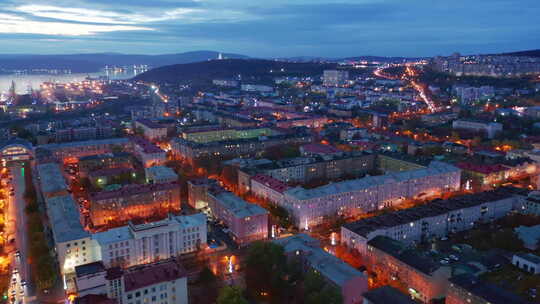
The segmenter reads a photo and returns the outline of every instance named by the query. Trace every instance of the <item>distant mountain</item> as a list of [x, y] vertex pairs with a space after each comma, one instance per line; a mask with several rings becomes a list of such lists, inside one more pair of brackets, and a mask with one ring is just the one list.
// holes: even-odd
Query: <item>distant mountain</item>
[[532, 50], [513, 52], [500, 54], [503, 55], [515, 56], [532, 57], [540, 57], [540, 49], [536, 49], [538, 50]]
[[322, 74], [324, 69], [336, 68], [336, 64], [330, 63], [331, 64], [286, 62], [274, 60], [246, 59], [228, 59], [226, 60], [216, 60], [194, 63], [170, 65], [154, 69], [136, 76], [134, 79], [150, 82], [180, 82], [203, 83], [211, 81], [212, 79], [235, 78], [239, 75], [245, 80], [267, 80], [280, 75], [315, 75]]
[[[139, 55], [111, 53], [77, 54], [55, 55], [8, 54], [4, 55], [0, 54], [0, 69], [12, 70], [15, 69], [69, 69], [73, 72], [94, 72], [98, 71], [107, 65], [112, 66], [124, 66], [145, 64], [151, 67], [157, 67], [169, 65], [204, 61], [218, 58], [219, 52], [211, 51], [194, 51], [184, 53], [156, 55]], [[223, 58], [248, 58], [248, 56], [237, 54], [222, 53]]]

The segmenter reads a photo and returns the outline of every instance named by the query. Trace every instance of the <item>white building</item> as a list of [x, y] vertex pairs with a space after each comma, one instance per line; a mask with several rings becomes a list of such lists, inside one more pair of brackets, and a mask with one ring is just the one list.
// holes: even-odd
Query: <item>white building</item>
[[494, 138], [496, 134], [503, 130], [503, 125], [499, 123], [489, 122], [476, 121], [472, 120], [455, 120], [452, 124], [453, 129], [460, 129], [471, 130], [477, 132], [485, 132], [488, 138]]
[[506, 216], [510, 211], [523, 209], [524, 196], [514, 189], [500, 188], [493, 191], [461, 196], [447, 200], [437, 200], [425, 205], [393, 212], [347, 224], [341, 227], [341, 242], [348, 247], [356, 249], [361, 253], [365, 253], [368, 241], [378, 236], [385, 236], [406, 243], [413, 243], [445, 236], [449, 233], [471, 229], [476, 223], [487, 222]]
[[513, 255], [512, 260], [512, 264], [521, 269], [527, 272], [534, 274], [540, 274], [540, 257], [536, 255], [529, 253], [519, 253], [521, 254], [517, 254]]
[[104, 232], [100, 232], [92, 235], [92, 239], [95, 243], [95, 247], [98, 255], [105, 266], [108, 267], [119, 265], [125, 266], [130, 266], [148, 263], [158, 260], [167, 259], [182, 254], [193, 252], [205, 247], [207, 242], [207, 225], [206, 216], [202, 213], [185, 216], [170, 216], [166, 219], [160, 221], [137, 225], [130, 223], [129, 225], [108, 230]]
[[442, 162], [434, 161], [427, 168], [393, 173], [380, 176], [369, 176], [364, 178], [334, 183], [311, 189], [305, 189], [301, 187], [292, 188], [284, 192], [284, 200], [277, 203], [288, 210], [292, 216], [295, 223], [300, 229], [308, 229], [311, 225], [323, 223], [324, 217], [338, 214], [348, 216], [352, 216], [399, 204], [406, 199], [426, 197], [445, 191], [456, 191], [460, 189], [461, 171], [453, 166]]
[[187, 272], [178, 261], [171, 259], [168, 260], [142, 266], [132, 267], [127, 269], [115, 268], [108, 269], [106, 277], [107, 298], [116, 299], [119, 304], [141, 304], [146, 303], [173, 304], [188, 304], [187, 276]]

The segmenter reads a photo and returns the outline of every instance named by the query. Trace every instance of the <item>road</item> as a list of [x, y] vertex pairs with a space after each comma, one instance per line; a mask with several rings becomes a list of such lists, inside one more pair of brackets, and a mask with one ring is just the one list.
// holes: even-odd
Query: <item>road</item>
[[[31, 270], [28, 261], [28, 252], [27, 229], [24, 194], [25, 190], [25, 179], [21, 171], [21, 165], [17, 163], [12, 163], [9, 168], [12, 179], [10, 185], [14, 190], [14, 195], [10, 196], [9, 205], [9, 209], [10, 219], [9, 219], [11, 238], [14, 237], [16, 250], [12, 251], [13, 271], [13, 276], [16, 281], [16, 286], [12, 286], [15, 290], [16, 303], [29, 303], [34, 298], [33, 293], [33, 289], [31, 283]], [[16, 251], [20, 253], [19, 257], [14, 256]], [[26, 286], [22, 288], [22, 282], [27, 282]]]

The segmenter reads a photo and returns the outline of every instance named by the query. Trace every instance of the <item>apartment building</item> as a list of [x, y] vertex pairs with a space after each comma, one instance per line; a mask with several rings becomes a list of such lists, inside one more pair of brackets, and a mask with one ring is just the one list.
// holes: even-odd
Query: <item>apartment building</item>
[[259, 174], [266, 175], [286, 183], [306, 183], [313, 180], [334, 180], [346, 176], [357, 176], [368, 172], [374, 168], [375, 164], [375, 155], [365, 152], [342, 152], [342, 153], [330, 155], [314, 155], [310, 157], [301, 157], [285, 159], [266, 163], [254, 164], [251, 166], [245, 166], [239, 169], [238, 176], [238, 184], [241, 192], [246, 193], [252, 190], [252, 177]]
[[220, 141], [227, 141], [241, 139], [257, 138], [263, 136], [268, 136], [280, 134], [278, 131], [265, 127], [245, 128], [229, 128], [221, 126], [211, 125], [210, 126], [194, 127], [189, 128], [181, 132], [180, 137], [185, 140], [200, 143], [206, 143]]
[[168, 212], [180, 210], [180, 194], [179, 185], [174, 181], [169, 183], [145, 184], [134, 184], [126, 185], [119, 189], [93, 193], [89, 195], [90, 207], [90, 218], [94, 226], [105, 225], [109, 223], [115, 223], [127, 221], [136, 218], [142, 218], [159, 215], [159, 214], [166, 215]]
[[106, 280], [107, 298], [116, 299], [118, 304], [139, 304], [148, 303], [171, 304], [188, 304], [187, 272], [180, 262], [174, 259], [163, 261], [141, 266], [137, 266], [125, 269], [119, 268], [112, 268], [107, 270]]
[[526, 195], [525, 190], [514, 188], [500, 188], [489, 192], [465, 195], [446, 200], [436, 200], [427, 204], [411, 208], [388, 213], [346, 224], [341, 229], [341, 242], [349, 248], [355, 249], [362, 254], [365, 254], [368, 242], [378, 236], [383, 236], [398, 240], [405, 244], [412, 244], [445, 236], [451, 233], [471, 229], [478, 223], [488, 222], [506, 216], [510, 211], [522, 209]]
[[482, 280], [475, 276], [466, 274], [451, 277], [445, 302], [447, 304], [506, 304], [510, 303], [515, 304], [530, 304], [530, 302], [523, 299], [517, 295], [504, 289], [499, 285], [492, 284]]
[[323, 72], [323, 85], [326, 86], [339, 86], [344, 84], [348, 81], [349, 77], [349, 73], [348, 71], [336, 70], [326, 70], [324, 71]]
[[37, 177], [39, 181], [41, 193], [45, 198], [57, 196], [63, 196], [68, 194], [68, 186], [63, 175], [59, 164], [51, 162], [52, 163], [46, 163], [40, 164], [36, 166], [37, 170]]
[[130, 141], [126, 138], [109, 138], [111, 139], [106, 139], [60, 143], [41, 145], [36, 147], [37, 150], [49, 150], [53, 157], [54, 157], [65, 162], [75, 161], [84, 156], [111, 153], [117, 147], [128, 151], [131, 147]]
[[145, 168], [153, 166], [163, 165], [167, 159], [166, 152], [156, 145], [149, 141], [144, 138], [138, 137], [131, 137], [130, 140], [133, 144], [133, 152], [135, 156], [139, 159]]
[[453, 129], [461, 129], [484, 133], [488, 138], [492, 139], [496, 135], [503, 130], [503, 125], [499, 123], [492, 122], [488, 122], [472, 120], [467, 120], [461, 119], [463, 120], [457, 120], [453, 121], [452, 126]]
[[86, 177], [92, 172], [102, 169], [112, 169], [121, 168], [128, 169], [133, 168], [133, 158], [131, 154], [126, 152], [110, 152], [112, 153], [99, 154], [86, 156], [79, 158], [78, 166], [79, 168], [79, 177]]
[[311, 189], [305, 189], [301, 187], [292, 188], [284, 192], [284, 200], [277, 203], [289, 211], [295, 224], [302, 229], [309, 229], [310, 226], [322, 223], [325, 217], [337, 215], [352, 216], [396, 205], [407, 199], [426, 197], [443, 192], [460, 190], [461, 171], [457, 168], [444, 162], [432, 161], [427, 168], [393, 173], [379, 176], [370, 176], [363, 178], [334, 183]]
[[270, 136], [261, 138], [243, 139], [228, 141], [211, 142], [207, 143], [198, 143], [185, 140], [181, 138], [175, 138], [170, 141], [171, 149], [174, 156], [178, 158], [183, 158], [192, 163], [197, 158], [202, 156], [231, 157], [250, 156], [260, 154], [268, 148], [273, 146], [299, 144], [310, 143], [313, 139], [312, 135], [305, 132], [298, 132], [298, 133]]
[[286, 256], [291, 260], [297, 260], [306, 270], [310, 269], [319, 272], [327, 282], [339, 289], [343, 297], [343, 304], [351, 304], [362, 303], [363, 295], [368, 289], [367, 276], [331, 254], [322, 249], [319, 241], [305, 234], [298, 234], [286, 238], [275, 240], [274, 243], [283, 246]]
[[153, 166], [148, 168], [145, 168], [146, 182], [150, 184], [151, 183], [165, 183], [174, 182], [178, 180], [178, 175], [174, 171], [174, 170], [168, 167], [164, 166]]
[[143, 132], [143, 136], [147, 139], [151, 141], [157, 141], [165, 139], [167, 136], [167, 126], [163, 125], [147, 119], [139, 119], [134, 121], [134, 125], [135, 129], [140, 128]]
[[223, 222], [230, 230], [233, 240], [241, 246], [246, 245], [250, 242], [257, 240], [265, 240], [268, 236], [268, 211], [261, 207], [247, 202], [230, 192], [226, 191], [220, 187], [213, 187], [208, 189], [207, 199], [212, 214], [215, 218]]

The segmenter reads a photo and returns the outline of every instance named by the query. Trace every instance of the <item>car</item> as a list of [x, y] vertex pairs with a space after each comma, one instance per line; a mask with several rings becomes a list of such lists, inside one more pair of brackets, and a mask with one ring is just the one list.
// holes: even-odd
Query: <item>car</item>
[[444, 236], [440, 238], [441, 241], [445, 241], [448, 240], [448, 237]]
[[457, 256], [453, 255], [449, 255], [449, 258], [455, 261], [459, 261], [459, 258]]
[[441, 264], [445, 265], [449, 264], [449, 261], [444, 259], [441, 259], [440, 262]]

